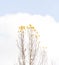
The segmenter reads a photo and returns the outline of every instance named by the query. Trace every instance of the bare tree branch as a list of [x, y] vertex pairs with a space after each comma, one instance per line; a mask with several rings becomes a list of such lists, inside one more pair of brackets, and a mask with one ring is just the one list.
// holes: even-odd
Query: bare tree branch
[[25, 65], [25, 56], [24, 43], [24, 31], [22, 25], [21, 28], [20, 37], [18, 36], [20, 41], [18, 42], [17, 43], [18, 49], [19, 47], [20, 54], [19, 59], [18, 57], [19, 63], [19, 65]]
[[28, 30], [29, 40], [29, 65], [34, 65], [34, 62], [38, 48], [37, 44], [38, 45], [37, 39], [38, 41], [38, 39], [34, 36], [38, 34], [34, 31], [34, 27], [30, 25], [29, 26]]

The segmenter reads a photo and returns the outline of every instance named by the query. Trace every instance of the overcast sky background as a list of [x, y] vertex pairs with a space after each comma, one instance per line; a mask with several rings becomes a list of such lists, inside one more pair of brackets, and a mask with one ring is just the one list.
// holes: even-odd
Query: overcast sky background
[[49, 53], [48, 55], [50, 58], [51, 59], [57, 63], [55, 64], [59, 64], [59, 50], [58, 52], [59, 46], [59, 22], [58, 24], [59, 20], [59, 0], [44, 0], [46, 1], [42, 0], [28, 0], [30, 1], [26, 0], [0, 0], [0, 62], [1, 60], [0, 65], [13, 65], [15, 64], [17, 59], [15, 58], [17, 58], [17, 54], [16, 41], [17, 36], [18, 26], [22, 24], [27, 25], [30, 23], [32, 23], [36, 28], [40, 34], [40, 43], [44, 45], [48, 46]]

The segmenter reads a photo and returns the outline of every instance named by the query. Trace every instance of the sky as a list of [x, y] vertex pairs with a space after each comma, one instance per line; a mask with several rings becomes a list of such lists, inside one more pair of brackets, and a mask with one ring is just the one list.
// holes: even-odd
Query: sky
[[56, 19], [58, 23], [59, 19], [59, 0], [0, 0], [0, 15], [4, 15], [10, 13], [24, 12], [34, 14], [47, 15], [45, 14], [53, 16], [55, 19], [55, 21]]
[[59, 50], [58, 52], [59, 46], [58, 48], [59, 44], [59, 0], [44, 0], [46, 1], [42, 0], [28, 0], [30, 1], [26, 0], [0, 0], [0, 62], [1, 60], [0, 65], [12, 65], [16, 64], [17, 58], [17, 48], [16, 44], [17, 36], [18, 26], [22, 25], [20, 24], [24, 25], [33, 24], [36, 28], [40, 35], [40, 41], [41, 45], [44, 45], [48, 47], [48, 57], [54, 61], [57, 63], [55, 64], [59, 64]]

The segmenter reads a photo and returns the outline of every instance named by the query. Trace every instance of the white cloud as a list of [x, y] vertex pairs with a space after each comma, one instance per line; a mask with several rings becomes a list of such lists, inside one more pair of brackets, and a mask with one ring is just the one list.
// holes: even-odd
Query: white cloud
[[[59, 46], [59, 23], [56, 22], [53, 17], [47, 15], [45, 16], [38, 15], [34, 15], [23, 13], [16, 13], [18, 14], [13, 14], [2, 16], [0, 16], [0, 50], [1, 48], [0, 53], [1, 53], [0, 56], [1, 56], [0, 61], [3, 57], [3, 59], [6, 58], [7, 55], [8, 57], [6, 61], [5, 60], [6, 64], [7, 65], [7, 60], [11, 63], [13, 63], [9, 65], [13, 65], [13, 64], [15, 61], [16, 57], [14, 56], [18, 56], [15, 54], [17, 53], [15, 47], [16, 49], [16, 39], [18, 28], [18, 26], [23, 25], [33, 24], [36, 28], [38, 31], [40, 35], [40, 44], [43, 45], [47, 45], [48, 47], [48, 51], [49, 49], [48, 54], [50, 57], [50, 58], [54, 60], [55, 58], [58, 62], [59, 58], [59, 50], [58, 52]], [[2, 60], [3, 62], [5, 61], [3, 60]], [[4, 63], [0, 64], [2, 65]]]

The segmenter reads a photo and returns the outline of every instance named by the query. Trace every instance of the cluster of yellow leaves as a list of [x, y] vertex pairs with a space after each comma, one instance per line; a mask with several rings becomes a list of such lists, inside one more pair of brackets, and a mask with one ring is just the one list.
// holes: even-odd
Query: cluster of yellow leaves
[[36, 31], [35, 37], [38, 38], [39, 36], [39, 35], [35, 28], [34, 29], [34, 25], [33, 27], [30, 23], [28, 26], [20, 26], [19, 28], [19, 32], [21, 32], [27, 29], [30, 29], [34, 31], [35, 33]]
[[33, 29], [34, 30], [35, 29], [34, 26], [33, 27], [30, 23], [29, 26], [26, 27], [29, 29]]
[[20, 32], [24, 30], [25, 30], [25, 26], [20, 26], [19, 29]]

